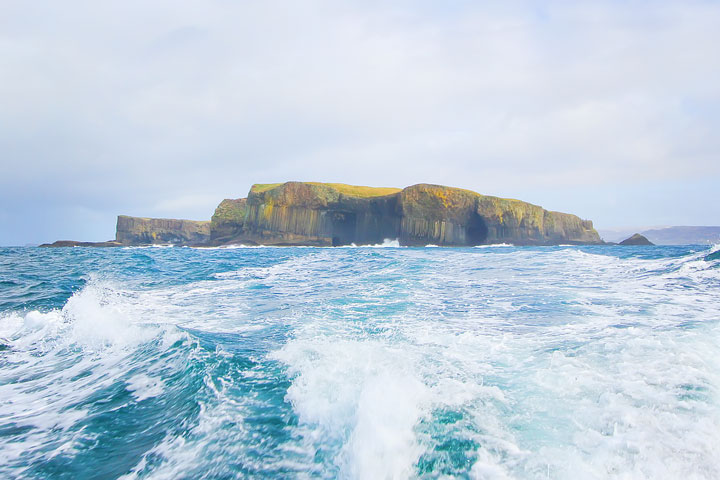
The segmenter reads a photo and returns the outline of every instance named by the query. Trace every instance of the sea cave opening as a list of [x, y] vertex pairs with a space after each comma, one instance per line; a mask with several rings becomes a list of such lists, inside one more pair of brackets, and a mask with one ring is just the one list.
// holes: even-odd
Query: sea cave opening
[[466, 239], [468, 244], [472, 246], [486, 244], [488, 233], [488, 228], [484, 219], [479, 215], [475, 214], [471, 219], [466, 230]]

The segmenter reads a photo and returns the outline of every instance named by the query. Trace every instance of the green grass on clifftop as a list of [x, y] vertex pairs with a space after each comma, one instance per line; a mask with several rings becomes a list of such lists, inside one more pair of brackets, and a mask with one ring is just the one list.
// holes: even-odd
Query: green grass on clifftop
[[282, 183], [272, 183], [270, 184], [253, 184], [250, 191], [256, 193], [262, 193], [282, 185]]
[[[309, 185], [325, 187], [331, 188], [344, 195], [365, 198], [385, 196], [397, 193], [402, 190], [398, 188], [388, 187], [377, 187], [357, 186], [338, 183], [306, 182], [301, 182]], [[282, 183], [275, 183], [271, 184], [253, 184], [250, 192], [259, 193], [265, 192], [282, 185]]]

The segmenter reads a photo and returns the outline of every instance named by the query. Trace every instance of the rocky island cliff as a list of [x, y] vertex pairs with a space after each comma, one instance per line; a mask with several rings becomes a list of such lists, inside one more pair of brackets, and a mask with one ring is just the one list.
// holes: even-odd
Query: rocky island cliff
[[[156, 219], [119, 216], [115, 240], [96, 244], [102, 246], [165, 244], [200, 246], [214, 246], [226, 244], [328, 246], [378, 244], [387, 239], [398, 239], [401, 245], [412, 246], [434, 245], [445, 246], [468, 246], [503, 243], [518, 245], [603, 244], [591, 221], [569, 214], [550, 211], [523, 201], [482, 195], [472, 191], [439, 185], [419, 184], [402, 189], [365, 187], [338, 184], [307, 182], [287, 182], [279, 184], [257, 184], [252, 186], [247, 198], [222, 200], [210, 221]], [[48, 246], [66, 246], [80, 242], [57, 242]]]

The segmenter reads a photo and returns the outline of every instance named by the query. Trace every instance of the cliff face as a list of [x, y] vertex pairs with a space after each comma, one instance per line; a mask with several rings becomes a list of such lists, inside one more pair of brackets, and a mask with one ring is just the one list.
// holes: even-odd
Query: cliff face
[[485, 243], [487, 236], [487, 226], [477, 212], [477, 194], [471, 191], [434, 185], [421, 184], [406, 188], [400, 193], [401, 225], [399, 236], [402, 245], [424, 245], [431, 244], [452, 246], [477, 245]]
[[247, 214], [247, 199], [243, 198], [241, 199], [226, 199], [221, 202], [216, 209], [211, 219], [210, 230], [211, 241], [215, 243], [225, 243], [242, 234], [245, 218]]
[[359, 187], [337, 184], [289, 182], [282, 184], [253, 185], [247, 199], [223, 200], [213, 216], [211, 235], [212, 243], [239, 243], [277, 245], [305, 245], [324, 246], [380, 243], [385, 239], [399, 239], [402, 245], [428, 245], [464, 246], [497, 243], [512, 243], [518, 245], [547, 245], [565, 243], [603, 243], [590, 222], [568, 214], [547, 211], [538, 206], [521, 201], [481, 195], [472, 191], [435, 185], [420, 184], [402, 189]]
[[538, 206], [523, 201], [481, 195], [471, 191], [443, 186], [422, 184], [406, 188], [401, 192], [402, 224], [400, 239], [402, 244], [411, 245], [437, 244], [442, 245], [472, 245], [506, 243], [518, 245], [548, 245], [564, 243], [603, 243], [593, 227], [591, 221], [583, 220], [574, 215], [548, 211]]
[[281, 184], [254, 184], [247, 198], [222, 200], [210, 221], [198, 221], [118, 216], [115, 241], [91, 243], [65, 241], [45, 246], [112, 246], [158, 244], [197, 245], [249, 244], [326, 246], [380, 244], [386, 239], [399, 239], [401, 245], [418, 246], [433, 244], [445, 246], [467, 246], [498, 243], [510, 243], [518, 245], [595, 244], [603, 243], [591, 222], [569, 214], [547, 211], [538, 206], [517, 200], [481, 195], [472, 191], [436, 185], [420, 184], [403, 189], [366, 187], [308, 182], [289, 182]]
[[207, 244], [210, 240], [210, 221], [199, 221], [168, 219], [144, 218], [120, 215], [117, 220], [116, 237], [116, 242], [123, 245], [165, 244], [184, 245], [200, 245]]
[[334, 184], [290, 182], [280, 185], [254, 185], [247, 198], [247, 211], [243, 226], [243, 232], [236, 240], [252, 243], [272, 245], [308, 245], [323, 246], [344, 245], [352, 243], [381, 243], [384, 238], [395, 238], [397, 230], [397, 189], [356, 187]]
[[559, 212], [547, 211], [538, 206], [517, 200], [486, 196], [478, 196], [478, 213], [484, 220], [488, 228], [487, 243], [512, 243], [518, 245], [532, 244], [549, 245], [566, 243], [571, 244], [597, 244], [602, 242], [598, 233], [594, 230], [592, 222], [588, 220], [583, 220], [574, 215]]

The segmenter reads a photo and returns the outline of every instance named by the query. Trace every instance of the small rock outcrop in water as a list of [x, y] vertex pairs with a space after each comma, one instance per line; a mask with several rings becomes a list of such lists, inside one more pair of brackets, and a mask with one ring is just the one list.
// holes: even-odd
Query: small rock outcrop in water
[[650, 246], [655, 245], [646, 238], [646, 237], [638, 233], [636, 233], [630, 237], [620, 242], [619, 245], [636, 246]]
[[104, 242], [88, 242], [65, 240], [61, 240], [48, 244], [42, 244], [38, 246], [43, 247], [115, 247], [122, 246], [124, 245], [113, 240], [108, 241]]
[[538, 206], [517, 200], [486, 196], [467, 190], [436, 185], [420, 184], [403, 189], [366, 187], [310, 182], [288, 182], [280, 184], [255, 184], [246, 198], [222, 200], [209, 222], [118, 216], [116, 240], [96, 246], [163, 244], [206, 246], [231, 244], [331, 246], [355, 244], [380, 244], [386, 239], [398, 239], [401, 245], [421, 245], [466, 246], [499, 243], [511, 243], [517, 245], [603, 244], [591, 221], [570, 214], [548, 211]]

